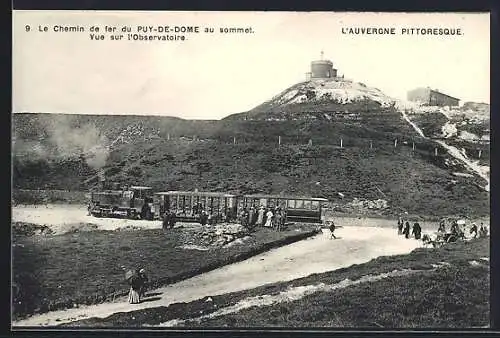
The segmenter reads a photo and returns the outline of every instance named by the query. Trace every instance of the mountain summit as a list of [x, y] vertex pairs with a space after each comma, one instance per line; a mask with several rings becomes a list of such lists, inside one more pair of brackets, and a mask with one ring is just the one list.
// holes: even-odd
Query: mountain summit
[[319, 78], [300, 83], [290, 87], [263, 104], [253, 109], [256, 110], [283, 108], [287, 106], [295, 104], [320, 103], [346, 104], [360, 102], [370, 101], [378, 103], [383, 107], [388, 107], [395, 103], [395, 100], [388, 96], [378, 89], [366, 86], [365, 84], [342, 78], [327, 78], [323, 79]]
[[358, 113], [364, 111], [377, 111], [391, 109], [399, 102], [397, 100], [387, 95], [377, 88], [370, 87], [362, 83], [340, 77], [332, 77], [330, 78], [311, 78], [310, 80], [298, 83], [288, 88], [270, 99], [247, 112], [229, 116], [228, 119], [284, 119], [303, 118], [307, 115], [297, 115], [297, 113]]

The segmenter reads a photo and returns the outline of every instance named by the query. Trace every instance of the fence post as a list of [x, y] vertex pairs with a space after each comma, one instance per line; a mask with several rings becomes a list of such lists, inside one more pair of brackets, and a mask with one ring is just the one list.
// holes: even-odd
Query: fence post
[[438, 156], [438, 150], [436, 146], [435, 151], [435, 156]]
[[374, 148], [373, 147], [372, 141], [370, 139], [370, 149]]
[[167, 136], [167, 140], [170, 140], [170, 133], [168, 133]]
[[394, 143], [394, 147], [397, 147], [397, 139], [395, 139]]
[[413, 141], [412, 146], [412, 150], [415, 151], [415, 144]]
[[279, 136], [278, 139], [278, 145], [281, 145], [281, 136]]
[[478, 152], [478, 158], [481, 158], [482, 151], [481, 148]]
[[233, 144], [236, 144], [236, 137], [233, 137]]
[[343, 148], [343, 140], [341, 137], [340, 142], [340, 148]]

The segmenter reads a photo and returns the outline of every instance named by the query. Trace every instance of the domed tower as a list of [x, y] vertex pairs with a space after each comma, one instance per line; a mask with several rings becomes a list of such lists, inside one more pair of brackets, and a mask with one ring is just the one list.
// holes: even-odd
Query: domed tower
[[337, 69], [333, 68], [333, 64], [332, 61], [323, 59], [323, 52], [321, 52], [321, 60], [312, 61], [311, 64], [311, 72], [307, 74], [308, 79], [321, 78], [332, 78], [337, 77]]

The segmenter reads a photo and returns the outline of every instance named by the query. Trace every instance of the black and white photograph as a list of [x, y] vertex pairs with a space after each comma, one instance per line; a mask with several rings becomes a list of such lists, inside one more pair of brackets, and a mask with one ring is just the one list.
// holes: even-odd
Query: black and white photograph
[[12, 17], [11, 325], [12, 329], [89, 329], [196, 330], [245, 328], [403, 330], [490, 329], [490, 13], [284, 12], [13, 10]]

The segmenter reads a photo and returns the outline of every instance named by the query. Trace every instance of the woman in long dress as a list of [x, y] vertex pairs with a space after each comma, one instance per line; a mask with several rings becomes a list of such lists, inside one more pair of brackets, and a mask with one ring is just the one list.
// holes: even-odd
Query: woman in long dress
[[256, 223], [257, 226], [261, 226], [263, 225], [264, 215], [265, 212], [263, 207], [260, 207], [259, 212], [258, 210], [258, 215]]
[[129, 292], [128, 301], [131, 304], [136, 304], [140, 303], [140, 292], [142, 284], [142, 279], [141, 279], [138, 273], [137, 272], [134, 276], [129, 279], [129, 284], [130, 282], [131, 287]]
[[266, 220], [265, 227], [272, 227], [273, 212], [271, 210], [267, 210], [269, 211], [266, 214]]

